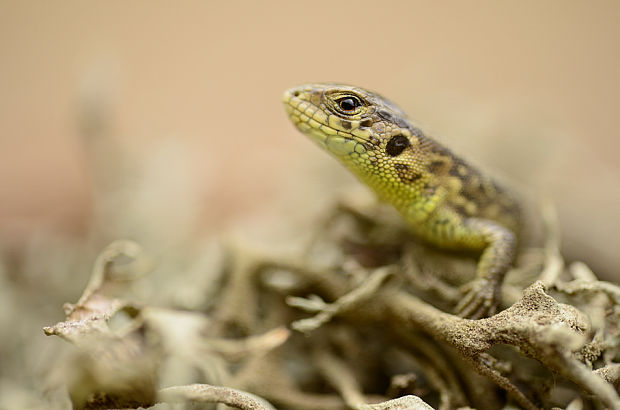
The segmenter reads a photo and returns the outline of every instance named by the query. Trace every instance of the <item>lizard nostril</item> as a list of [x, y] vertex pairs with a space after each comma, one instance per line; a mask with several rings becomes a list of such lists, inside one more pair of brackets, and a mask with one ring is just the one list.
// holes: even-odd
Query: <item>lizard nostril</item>
[[294, 91], [293, 94], [294, 97], [298, 97], [300, 94], [300, 92], [298, 91]]

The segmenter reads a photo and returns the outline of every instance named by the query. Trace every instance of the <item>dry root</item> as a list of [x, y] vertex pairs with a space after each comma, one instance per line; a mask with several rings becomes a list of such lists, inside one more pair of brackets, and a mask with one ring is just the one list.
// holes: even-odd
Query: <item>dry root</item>
[[[123, 241], [112, 243], [97, 259], [89, 285], [77, 303], [66, 307], [67, 321], [45, 329], [46, 334], [60, 336], [76, 346], [75, 359], [65, 370], [65, 386], [75, 408], [91, 409], [148, 407], [157, 403], [196, 402], [221, 403], [240, 409], [405, 409], [500, 408], [510, 401], [525, 409], [558, 407], [599, 406], [619, 410], [620, 366], [617, 362], [620, 288], [613, 283], [598, 281], [586, 265], [577, 263], [565, 268], [554, 229], [537, 263], [545, 265], [535, 282], [524, 273], [533, 269], [518, 265], [505, 287], [511, 304], [494, 316], [478, 320], [463, 319], [448, 313], [458, 301], [458, 288], [475, 266], [475, 259], [455, 256], [449, 259], [413, 241], [402, 229], [374, 214], [343, 207], [320, 226], [304, 253], [283, 259], [233, 247], [226, 256], [224, 281], [218, 282], [205, 311], [185, 311], [133, 303], [130, 296], [114, 296], [152, 267], [135, 242]], [[331, 262], [325, 264], [327, 248]]]

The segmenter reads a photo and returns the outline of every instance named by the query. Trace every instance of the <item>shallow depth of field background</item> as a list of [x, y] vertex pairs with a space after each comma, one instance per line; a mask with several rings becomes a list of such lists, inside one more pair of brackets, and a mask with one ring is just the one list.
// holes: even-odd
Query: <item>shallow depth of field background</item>
[[[84, 233], [93, 204], [90, 176], [77, 121], [81, 95], [97, 92], [107, 103], [111, 132], [123, 149], [135, 152], [166, 138], [186, 146], [196, 192], [205, 197], [200, 220], [202, 229], [218, 228], [244, 213], [267, 207], [282, 187], [303, 186], [308, 174], [328, 166], [332, 173], [345, 173], [290, 126], [281, 108], [280, 95], [285, 88], [308, 81], [345, 82], [377, 90], [398, 103], [426, 129], [475, 162], [548, 194], [558, 205], [564, 229], [576, 251], [589, 255], [592, 265], [620, 265], [620, 253], [616, 252], [620, 227], [619, 139], [620, 5], [615, 1], [479, 2], [453, 2], [441, 5], [430, 2], [274, 2], [126, 2], [36, 2], [2, 1], [0, 19], [0, 246], [13, 251], [26, 243], [32, 234], [42, 230]], [[172, 218], [183, 210], [170, 210]]]
[[[2, 1], [0, 9], [0, 251], [11, 262], [39, 235], [79, 238], [87, 234], [99, 200], [93, 193], [93, 166], [79, 119], [88, 100], [103, 111], [107, 139], [125, 156], [149, 157], [155, 146], [163, 179], [181, 165], [184, 190], [193, 194], [191, 233], [199, 236], [223, 230], [248, 216], [271, 211], [296, 213], [356, 182], [336, 163], [294, 130], [284, 114], [279, 98], [283, 90], [299, 83], [321, 81], [344, 82], [376, 90], [402, 106], [422, 127], [474, 162], [556, 202], [569, 254], [587, 261], [601, 275], [612, 279], [620, 263], [617, 243], [620, 224], [619, 102], [620, 88], [620, 4], [614, 1], [456, 2], [437, 4], [430, 2], [213, 2], [36, 2]], [[170, 201], [157, 215], [171, 224], [188, 213], [182, 202]], [[168, 150], [177, 152], [176, 161], [166, 162]], [[144, 213], [157, 204], [145, 200]], [[177, 193], [158, 192], [172, 198]]]
[[[84, 235], [93, 209], [92, 177], [77, 119], [82, 101], [92, 95], [104, 102], [109, 135], [127, 152], [141, 152], [163, 140], [172, 140], [185, 151], [192, 180], [187, 182], [202, 201], [197, 231], [218, 229], [246, 213], [268, 208], [282, 190], [300, 189], [320, 171], [349, 183], [344, 170], [293, 130], [283, 112], [279, 97], [284, 88], [310, 81], [345, 82], [377, 90], [398, 103], [427, 130], [473, 161], [547, 195], [558, 205], [567, 247], [596, 267], [611, 271], [620, 264], [617, 246], [620, 227], [619, 139], [620, 5], [615, 1], [479, 2], [453, 2], [441, 5], [428, 2], [277, 2], [138, 2], [35, 2], [3, 1], [0, 9], [0, 245], [5, 252], [16, 252], [40, 231]], [[183, 209], [170, 209], [170, 219], [183, 213]]]
[[[475, 163], [557, 204], [567, 256], [584, 260], [603, 278], [618, 281], [620, 216], [620, 80], [620, 3], [616, 1], [473, 2], [369, 1], [258, 2], [164, 1], [106, 2], [58, 1], [23, 2], [2, 0], [0, 8], [0, 324], [4, 332], [0, 346], [0, 395], [11, 408], [34, 408], [31, 391], [45, 388], [38, 380], [54, 366], [57, 350], [66, 344], [56, 338], [45, 338], [40, 328], [63, 319], [61, 303], [76, 301], [89, 275], [88, 269], [99, 249], [114, 238], [130, 237], [163, 254], [232, 230], [242, 235], [262, 220], [268, 231], [279, 231], [295, 221], [311, 226], [320, 212], [341, 192], [359, 185], [344, 169], [290, 126], [279, 99], [284, 89], [305, 82], [344, 82], [376, 90], [400, 105], [426, 130]], [[263, 238], [260, 246], [270, 249], [272, 242]]]

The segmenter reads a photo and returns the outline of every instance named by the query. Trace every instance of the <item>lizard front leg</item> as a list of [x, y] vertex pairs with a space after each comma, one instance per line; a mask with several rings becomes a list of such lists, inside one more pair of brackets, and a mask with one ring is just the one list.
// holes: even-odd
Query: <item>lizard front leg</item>
[[463, 234], [460, 238], [461, 241], [475, 243], [481, 240], [486, 244], [479, 260], [475, 279], [463, 287], [464, 297], [457, 305], [455, 310], [460, 316], [475, 319], [493, 315], [496, 311], [499, 303], [501, 286], [504, 276], [511, 265], [515, 256], [516, 248], [516, 238], [514, 233], [507, 228], [491, 220], [472, 218], [463, 220]]

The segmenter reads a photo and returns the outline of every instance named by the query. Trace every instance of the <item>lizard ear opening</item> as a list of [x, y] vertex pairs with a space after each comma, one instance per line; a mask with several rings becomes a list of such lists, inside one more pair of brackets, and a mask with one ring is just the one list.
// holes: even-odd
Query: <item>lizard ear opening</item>
[[405, 135], [399, 134], [392, 137], [388, 142], [386, 146], [386, 153], [390, 156], [394, 157], [400, 155], [405, 149], [411, 145], [409, 140]]

